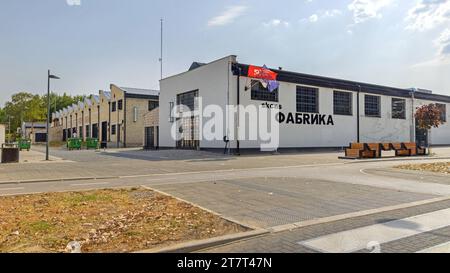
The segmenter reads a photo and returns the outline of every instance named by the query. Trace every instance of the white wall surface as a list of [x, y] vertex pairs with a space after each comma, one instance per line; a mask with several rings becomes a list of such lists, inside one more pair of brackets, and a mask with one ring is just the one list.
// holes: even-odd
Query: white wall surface
[[0, 124], [0, 148], [1, 146], [1, 145], [5, 143], [6, 132], [5, 131], [5, 125]]

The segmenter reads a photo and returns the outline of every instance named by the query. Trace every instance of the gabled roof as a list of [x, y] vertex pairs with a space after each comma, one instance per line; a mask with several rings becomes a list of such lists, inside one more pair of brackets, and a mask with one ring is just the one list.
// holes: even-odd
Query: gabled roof
[[97, 95], [92, 95], [91, 97], [92, 103], [97, 103], [97, 105], [100, 101], [99, 96]]
[[196, 62], [193, 62], [190, 67], [188, 71], [191, 71], [207, 64], [204, 63]]
[[135, 95], [144, 95], [155, 96], [159, 96], [160, 92], [159, 90], [143, 89], [136, 88], [122, 87], [118, 87], [122, 90], [128, 94]]
[[88, 107], [92, 106], [92, 102], [91, 99], [90, 99], [86, 97], [84, 101], [85, 108], [86, 107]]

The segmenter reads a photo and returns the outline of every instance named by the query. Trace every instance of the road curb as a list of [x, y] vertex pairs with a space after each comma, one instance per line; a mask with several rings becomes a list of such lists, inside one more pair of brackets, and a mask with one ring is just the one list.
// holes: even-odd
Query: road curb
[[346, 164], [356, 164], [367, 163], [388, 162], [411, 161], [416, 161], [437, 160], [450, 160], [450, 157], [419, 157], [407, 158], [403, 157], [393, 158], [389, 158], [373, 159], [369, 160], [363, 159], [364, 160], [356, 159], [340, 158], [342, 157], [339, 158], [343, 160], [348, 160], [350, 161], [343, 163]]
[[257, 230], [222, 236], [209, 239], [194, 241], [179, 244], [172, 246], [152, 249], [135, 252], [136, 253], [189, 253], [209, 248], [231, 243], [237, 241], [256, 237], [271, 233], [267, 230], [261, 229]]
[[119, 179], [122, 177], [118, 176], [111, 176], [107, 177], [81, 177], [67, 178], [47, 179], [27, 180], [6, 181], [0, 181], [0, 185], [7, 185], [28, 184], [37, 183], [56, 182], [62, 182], [79, 181], [88, 180], [86, 181], [95, 180], [100, 180], [115, 179]]

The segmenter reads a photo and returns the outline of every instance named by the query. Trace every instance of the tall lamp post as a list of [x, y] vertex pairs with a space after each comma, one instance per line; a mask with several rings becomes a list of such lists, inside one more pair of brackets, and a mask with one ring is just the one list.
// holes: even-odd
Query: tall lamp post
[[47, 134], [46, 139], [46, 161], [49, 161], [49, 130], [51, 110], [50, 109], [50, 80], [53, 79], [60, 79], [60, 78], [50, 73], [50, 70], [48, 70], [48, 81], [47, 100], [47, 123], [46, 130]]

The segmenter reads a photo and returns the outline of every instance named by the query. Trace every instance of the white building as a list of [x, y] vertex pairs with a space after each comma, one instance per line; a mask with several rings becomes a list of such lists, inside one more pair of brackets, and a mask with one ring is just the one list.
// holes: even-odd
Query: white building
[[3, 124], [0, 124], [0, 149], [1, 147], [5, 142], [6, 134], [5, 127], [7, 127]]
[[[280, 85], [278, 89], [271, 92], [257, 81], [248, 77], [249, 65], [238, 63], [236, 56], [229, 56], [207, 64], [193, 63], [189, 71], [163, 79], [161, 83], [160, 106], [160, 131], [159, 140], [161, 148], [223, 149], [225, 145], [222, 138], [210, 141], [201, 138], [202, 132], [201, 122], [206, 123], [208, 118], [198, 119], [195, 113], [191, 118], [183, 119], [181, 128], [176, 130], [184, 134], [184, 138], [178, 141], [172, 137], [172, 128], [178, 119], [174, 117], [173, 108], [180, 103], [193, 105], [193, 98], [202, 97], [202, 107], [213, 104], [218, 105], [225, 109], [227, 105], [254, 105], [280, 109], [278, 117], [280, 124], [280, 148], [335, 148], [348, 146], [350, 142], [425, 142], [427, 138], [426, 133], [416, 129], [414, 114], [418, 106], [430, 103], [437, 103], [443, 108], [443, 118], [448, 119], [447, 109], [450, 102], [450, 96], [437, 95], [418, 89], [402, 89], [304, 74], [272, 69], [277, 74], [277, 80]], [[433, 129], [430, 138], [432, 145], [450, 145], [450, 124], [446, 123], [438, 129]], [[262, 141], [245, 141], [240, 135], [230, 143], [231, 148], [250, 149], [259, 149]], [[226, 121], [223, 130], [225, 135], [231, 140], [230, 131], [238, 132], [237, 117], [234, 122]]]

